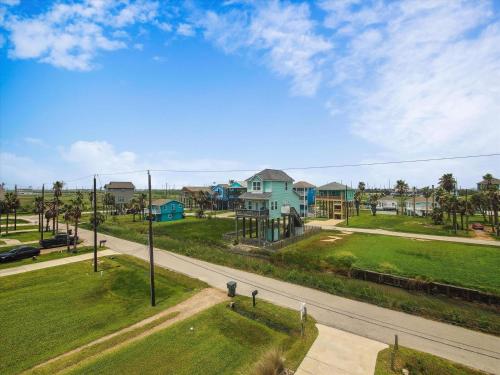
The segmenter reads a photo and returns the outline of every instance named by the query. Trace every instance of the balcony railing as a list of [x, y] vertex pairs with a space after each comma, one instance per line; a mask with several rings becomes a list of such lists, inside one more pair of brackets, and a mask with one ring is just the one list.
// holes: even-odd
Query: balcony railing
[[267, 209], [256, 210], [244, 209], [237, 209], [236, 212], [236, 216], [239, 217], [268, 217], [269, 215], [269, 210]]

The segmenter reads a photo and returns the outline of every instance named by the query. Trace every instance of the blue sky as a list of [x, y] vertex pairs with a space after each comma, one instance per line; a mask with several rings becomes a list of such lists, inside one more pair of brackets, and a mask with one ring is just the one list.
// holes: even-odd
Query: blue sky
[[[62, 177], [71, 185], [88, 185], [88, 179], [73, 180], [90, 174], [143, 169], [252, 169], [364, 162], [500, 152], [500, 135], [500, 7], [498, 1], [400, 1], [339, 1], [193, 2], [96, 0], [63, 2], [0, 0], [0, 180], [12, 185], [37, 185]], [[351, 168], [290, 172], [292, 177], [320, 184], [335, 180], [356, 184], [360, 179], [381, 187], [401, 177], [418, 186], [433, 184], [443, 172], [454, 172], [463, 186], [472, 186], [486, 171], [500, 176], [499, 157], [495, 158], [384, 167]], [[248, 177], [248, 173], [205, 174], [156, 172], [153, 177], [154, 185], [204, 184]], [[143, 174], [102, 176], [102, 182], [112, 179], [132, 179], [141, 187], [146, 182]]]

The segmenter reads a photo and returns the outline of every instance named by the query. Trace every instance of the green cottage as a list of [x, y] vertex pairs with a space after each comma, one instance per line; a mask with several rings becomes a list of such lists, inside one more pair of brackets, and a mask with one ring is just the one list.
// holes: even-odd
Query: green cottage
[[236, 210], [236, 233], [241, 227], [243, 239], [252, 238], [260, 243], [267, 242], [272, 242], [289, 237], [304, 234], [304, 225], [299, 215], [300, 205], [300, 198], [293, 188], [293, 179], [281, 170], [265, 169], [246, 180], [248, 190], [239, 197], [243, 203], [242, 208]]

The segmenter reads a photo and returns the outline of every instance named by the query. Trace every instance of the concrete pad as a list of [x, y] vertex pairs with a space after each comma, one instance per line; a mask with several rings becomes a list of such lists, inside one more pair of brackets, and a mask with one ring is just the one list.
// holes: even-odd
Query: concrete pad
[[373, 375], [374, 373], [377, 356], [380, 351], [388, 347], [388, 345], [353, 334], [330, 327], [319, 324], [317, 324], [319, 334], [297, 371], [295, 375], [306, 375], [310, 374], [319, 375]]

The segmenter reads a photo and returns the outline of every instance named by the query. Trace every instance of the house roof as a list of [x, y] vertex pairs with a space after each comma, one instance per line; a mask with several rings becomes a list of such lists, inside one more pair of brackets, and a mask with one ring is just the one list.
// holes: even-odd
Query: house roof
[[185, 191], [196, 192], [201, 192], [212, 193], [212, 191], [211, 187], [201, 186], [186, 186], [181, 189]]
[[244, 192], [246, 193], [241, 194], [239, 198], [241, 199], [252, 200], [265, 200], [271, 198], [272, 194], [273, 193], [266, 192], [268, 193], [258, 193]]
[[112, 181], [110, 182], [104, 186], [106, 190], [107, 189], [135, 189], [135, 187], [133, 183], [131, 182], [122, 182]]
[[282, 170], [270, 169], [265, 169], [260, 172], [247, 179], [246, 181], [250, 180], [256, 176], [260, 177], [263, 181], [278, 181], [293, 182], [294, 180]]
[[347, 189], [348, 190], [355, 190], [350, 187], [346, 185], [335, 182], [332, 182], [325, 185], [319, 187], [318, 190], [330, 190], [334, 191], [343, 190], [343, 191]]
[[177, 200], [171, 199], [167, 199], [163, 198], [161, 199], [156, 199], [152, 200], [152, 206], [160, 206], [164, 205], [173, 201], [178, 202]]
[[302, 188], [300, 189], [307, 188], [313, 188], [316, 186], [308, 182], [304, 181], [300, 181], [294, 184], [293, 185], [294, 188]]

